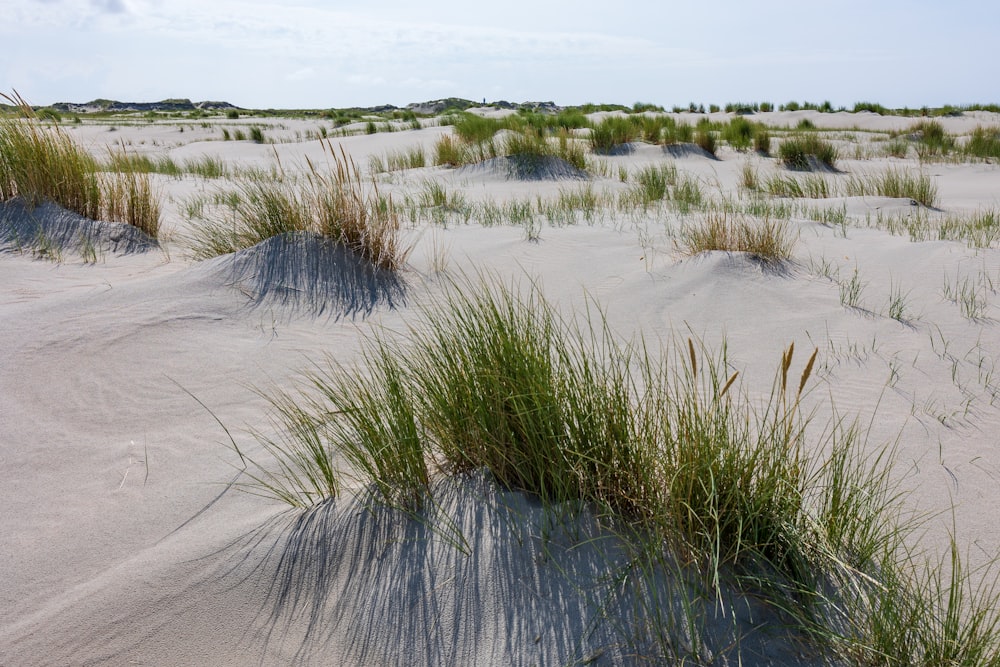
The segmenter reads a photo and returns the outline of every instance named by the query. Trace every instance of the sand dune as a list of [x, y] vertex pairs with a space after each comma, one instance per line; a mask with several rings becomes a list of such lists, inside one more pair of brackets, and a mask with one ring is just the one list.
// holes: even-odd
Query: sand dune
[[[790, 261], [774, 266], [737, 253], [682, 254], [676, 245], [679, 230], [703, 213], [661, 206], [631, 213], [605, 208], [572, 224], [486, 225], [475, 214], [435, 224], [430, 208], [405, 229], [413, 248], [403, 272], [381, 273], [341, 248], [307, 235], [277, 238], [229, 256], [195, 263], [181, 241], [197, 222], [183, 216], [185, 198], [214, 193], [221, 184], [190, 176], [155, 178], [166, 198], [163, 247], [116, 228], [74, 218], [47, 203], [28, 212], [15, 200], [0, 211], [0, 462], [1, 468], [0, 665], [476, 664], [640, 664], [656, 651], [626, 621], [637, 603], [601, 577], [622, 561], [622, 547], [593, 521], [552, 527], [537, 501], [477, 477], [437, 480], [440, 508], [420, 522], [377, 506], [359, 489], [307, 513], [240, 490], [240, 461], [219, 421], [247, 453], [264, 455], [249, 429], [276, 436], [268, 403], [256, 390], [291, 389], [324, 356], [349, 364], [373, 325], [400, 332], [441, 290], [446, 278], [487, 272], [503, 279], [536, 280], [549, 298], [568, 314], [600, 303], [616, 333], [666, 341], [695, 337], [714, 350], [725, 344], [750, 396], [767, 394], [783, 349], [820, 350], [808, 406], [820, 426], [836, 413], [866, 425], [872, 448], [895, 441], [907, 506], [933, 514], [922, 546], [940, 554], [952, 527], [974, 566], [997, 556], [1000, 537], [994, 509], [1000, 502], [1000, 374], [1000, 254], [995, 247], [974, 249], [959, 241], [914, 241], [875, 227], [876, 217], [933, 214], [905, 199], [873, 196], [807, 200], [788, 219], [798, 238]], [[652, 164], [673, 164], [712, 197], [737, 196], [741, 169], [749, 162], [763, 175], [785, 172], [772, 159], [721, 148], [716, 160], [680, 147], [671, 151], [640, 143], [631, 151], [601, 158], [607, 172], [586, 178], [562, 166], [546, 169], [545, 180], [510, 179], [509, 165], [417, 169], [380, 175], [380, 188], [400, 204], [434, 180], [471, 203], [550, 199], [585, 188], [618, 194], [627, 188], [618, 175]], [[324, 155], [318, 140], [294, 140], [316, 123], [286, 118], [264, 131], [276, 145], [217, 141], [219, 129], [85, 125], [74, 132], [96, 153], [123, 139], [146, 153], [181, 160], [213, 154], [232, 168], [280, 164], [291, 172]], [[721, 592], [729, 612], [704, 627], [722, 646], [714, 657], [751, 664], [812, 664], [820, 661], [785, 639], [770, 611], [731, 590]], [[940, 216], [1000, 208], [1000, 169], [994, 164], [844, 157], [832, 179], [896, 166], [928, 173], [939, 189]], [[840, 127], [867, 146], [867, 131], [902, 129], [912, 120], [867, 114], [759, 113], [761, 122], [787, 126], [807, 117], [820, 127]], [[432, 143], [449, 128], [429, 128], [332, 140], [366, 170], [370, 157]], [[33, 224], [62, 241], [61, 261], [40, 260], [11, 239], [36, 235]], [[953, 133], [1000, 121], [976, 112], [941, 121]], [[97, 262], [85, 262], [71, 245], [80, 231], [95, 239]], [[844, 226], [811, 220], [807, 208], [847, 211]], [[863, 286], [857, 303], [845, 305], [842, 286], [855, 272]], [[734, 627], [762, 628], [736, 646], [721, 644]], [[977, 310], [970, 314], [953, 293], [968, 285]], [[906, 303], [900, 318], [888, 316], [894, 292]]]

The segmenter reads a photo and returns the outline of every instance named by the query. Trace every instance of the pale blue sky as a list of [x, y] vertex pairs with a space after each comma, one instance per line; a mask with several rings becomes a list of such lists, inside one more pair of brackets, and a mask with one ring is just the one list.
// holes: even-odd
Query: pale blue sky
[[572, 3], [522, 0], [481, 3], [468, 0], [383, 0], [362, 8], [358, 2], [298, 0], [2, 0], [4, 18], [0, 23], [0, 90], [16, 89], [33, 105], [104, 98], [147, 102], [170, 97], [225, 100], [244, 107], [317, 108], [409, 103], [450, 96], [473, 99], [550, 100], [560, 104], [650, 102], [666, 106], [737, 101], [831, 101], [836, 107], [867, 99], [894, 107], [1000, 101], [1000, 3], [971, 1], [783, 0], [684, 2], [581, 0]]

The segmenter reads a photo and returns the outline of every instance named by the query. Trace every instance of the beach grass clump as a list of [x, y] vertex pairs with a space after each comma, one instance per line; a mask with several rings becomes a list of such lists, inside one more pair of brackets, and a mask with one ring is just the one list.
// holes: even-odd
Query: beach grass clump
[[975, 128], [962, 148], [962, 152], [968, 156], [985, 159], [1000, 159], [1000, 127], [993, 127], [989, 128], [980, 126]]
[[275, 236], [308, 230], [312, 226], [309, 206], [304, 197], [304, 193], [296, 189], [285, 174], [276, 175], [262, 170], [249, 170], [241, 174], [233, 189], [229, 190], [224, 197], [229, 203], [222, 217], [202, 219], [193, 232], [189, 241], [196, 259], [205, 259], [246, 249]]
[[[60, 127], [42, 127], [38, 122], [31, 107], [15, 93], [12, 97], [0, 94], [16, 108], [17, 115], [0, 117], [0, 200], [4, 201], [19, 196], [32, 205], [48, 200], [88, 218], [131, 224], [155, 239], [159, 231], [160, 217], [159, 197], [146, 173], [112, 167], [109, 172]], [[127, 165], [134, 160], [123, 148], [110, 151], [110, 164]]]
[[836, 149], [831, 143], [821, 138], [815, 133], [797, 133], [784, 138], [778, 146], [778, 157], [785, 167], [792, 170], [807, 171], [819, 167], [830, 169], [835, 169], [835, 164], [838, 156]]
[[443, 135], [435, 145], [434, 164], [440, 166], [459, 166], [468, 163], [466, 144], [456, 137], [451, 135]]
[[657, 165], [651, 165], [643, 168], [633, 175], [634, 185], [632, 190], [639, 203], [648, 204], [668, 198], [670, 194], [670, 188], [676, 186], [678, 181], [678, 171], [676, 166], [672, 163]]
[[109, 151], [108, 159], [102, 167], [107, 171], [149, 173], [157, 173], [179, 178], [184, 173], [184, 169], [168, 156], [160, 156], [156, 157], [135, 153], [129, 153], [123, 150]]
[[935, 120], [925, 120], [917, 123], [910, 128], [910, 134], [918, 143], [917, 153], [920, 158], [924, 160], [937, 156], [943, 156], [952, 151], [955, 145], [955, 139], [946, 132], [942, 124]]
[[694, 135], [694, 143], [710, 155], [715, 156], [717, 151], [717, 139], [713, 124], [705, 119], [701, 119], [695, 128]]
[[[503, 156], [515, 158], [529, 172], [543, 170], [542, 162], [547, 158], [553, 157], [563, 160], [579, 170], [586, 169], [586, 156], [582, 145], [572, 138], [566, 130], [560, 130], [557, 138], [551, 138], [546, 130], [540, 130], [529, 126], [518, 132], [508, 131], [500, 143], [500, 152]], [[533, 167], [536, 162], [537, 170]]]
[[[501, 487], [539, 497], [548, 508], [585, 503], [650, 563], [675, 559], [697, 568], [710, 600], [727, 581], [777, 610], [787, 628], [818, 657], [851, 664], [997, 664], [1000, 654], [996, 589], [974, 583], [954, 543], [943, 561], [919, 566], [906, 546], [913, 529], [891, 480], [892, 450], [867, 448], [861, 428], [838, 420], [826, 429], [813, 429], [803, 402], [817, 362], [818, 349], [796, 369], [793, 344], [783, 352], [769, 397], [751, 402], [726, 357], [688, 338], [656, 353], [642, 341], [623, 341], [610, 330], [602, 314], [566, 318], [532, 285], [526, 289], [481, 279], [482, 283], [445, 283], [441, 299], [425, 306], [416, 321], [399, 334], [381, 330], [365, 338], [359, 363], [347, 366], [334, 361], [307, 374], [300, 389], [271, 396], [279, 439], [259, 438], [276, 462], [254, 461], [240, 450], [253, 490], [305, 508], [340, 493], [347, 477], [363, 484], [376, 500], [427, 521], [421, 509], [433, 506], [433, 476], [485, 473]], [[665, 651], [684, 637], [664, 636]], [[681, 604], [712, 604], [692, 597]], [[656, 608], [637, 611], [651, 620]]]
[[734, 149], [741, 152], [748, 151], [754, 141], [755, 131], [754, 125], [743, 116], [737, 115], [732, 118], [729, 123], [722, 128], [721, 134], [721, 138], [725, 141]]
[[507, 128], [506, 124], [497, 119], [486, 117], [471, 113], [463, 113], [455, 119], [453, 126], [454, 131], [460, 139], [469, 144], [477, 144], [490, 141], [498, 131]]
[[845, 183], [845, 191], [848, 196], [863, 196], [874, 195], [899, 198], [907, 198], [917, 202], [922, 205], [932, 208], [936, 206], [938, 193], [937, 188], [930, 176], [922, 172], [917, 174], [907, 170], [891, 167], [881, 172], [864, 174], [852, 174]]
[[608, 154], [621, 147], [638, 139], [642, 134], [642, 130], [639, 124], [627, 117], [621, 116], [608, 116], [592, 127], [589, 140], [592, 151], [601, 154]]
[[244, 249], [276, 236], [297, 232], [312, 232], [342, 244], [379, 267], [395, 271], [404, 263], [410, 248], [401, 240], [399, 214], [389, 198], [381, 196], [374, 180], [366, 185], [354, 163], [341, 148], [339, 155], [327, 140], [321, 140], [329, 165], [325, 171], [311, 162], [304, 181], [294, 178], [283, 171], [250, 170], [241, 174], [234, 190], [221, 194], [219, 198], [228, 203], [222, 215], [201, 220], [188, 240], [196, 258], [203, 259]]
[[514, 158], [518, 172], [530, 174], [543, 173], [550, 158], [559, 158], [582, 172], [586, 167], [586, 156], [582, 144], [573, 137], [569, 129], [550, 125], [548, 120], [537, 114], [529, 116], [513, 115], [503, 121], [466, 113], [454, 120], [455, 134], [442, 136], [435, 145], [434, 165], [454, 167], [482, 162], [499, 157]]
[[836, 196], [836, 186], [819, 174], [808, 174], [802, 177], [796, 177], [791, 175], [773, 174], [765, 181], [763, 186], [765, 191], [772, 196], [791, 198], [811, 198], [816, 199]]
[[754, 129], [753, 140], [754, 151], [763, 156], [769, 156], [771, 151], [771, 135], [769, 129], [764, 124], [757, 124]]
[[687, 254], [693, 255], [708, 251], [744, 252], [768, 263], [775, 263], [790, 259], [796, 238], [786, 221], [746, 216], [723, 209], [708, 212], [698, 220], [682, 227], [678, 243], [681, 250]]
[[373, 174], [422, 168], [428, 165], [424, 146], [419, 145], [397, 151], [389, 151], [383, 156], [372, 155], [369, 159], [369, 171]]

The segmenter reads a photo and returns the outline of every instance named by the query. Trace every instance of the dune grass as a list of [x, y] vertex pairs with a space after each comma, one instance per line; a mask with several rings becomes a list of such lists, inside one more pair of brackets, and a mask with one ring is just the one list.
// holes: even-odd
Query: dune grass
[[[274, 461], [255, 461], [240, 453], [253, 481], [250, 490], [305, 508], [341, 492], [346, 478], [362, 483], [381, 503], [415, 514], [434, 501], [430, 480], [436, 475], [486, 472], [499, 486], [537, 496], [548, 508], [583, 502], [616, 526], [635, 549], [639, 569], [680, 561], [697, 568], [710, 592], [729, 582], [775, 609], [807, 649], [832, 660], [875, 665], [980, 665], [1000, 662], [999, 593], [967, 572], [954, 541], [946, 558], [924, 562], [905, 545], [915, 525], [906, 518], [891, 479], [892, 450], [866, 452], [862, 430], [840, 420], [817, 432], [801, 407], [819, 354], [817, 350], [794, 372], [794, 345], [783, 353], [769, 397], [761, 404], [749, 400], [726, 358], [689, 339], [656, 353], [642, 341], [622, 341], [609, 329], [602, 315], [566, 318], [533, 286], [447, 283], [442, 300], [427, 306], [418, 321], [399, 334], [381, 332], [366, 337], [360, 363], [349, 367], [332, 361], [307, 375], [301, 390], [269, 395], [282, 437], [261, 440]], [[692, 620], [714, 603], [711, 594], [681, 601]], [[666, 602], [651, 601], [635, 611], [644, 625], [656, 620]], [[685, 637], [660, 636], [662, 654], [671, 656]]]
[[603, 154], [608, 154], [617, 148], [634, 141], [642, 136], [642, 129], [639, 124], [624, 116], [608, 116], [592, 127], [589, 139], [591, 150], [596, 153]]
[[708, 212], [697, 221], [683, 226], [678, 241], [678, 246], [683, 252], [692, 255], [707, 251], [728, 251], [745, 252], [766, 262], [773, 263], [789, 259], [796, 239], [786, 221], [752, 217], [721, 209]]
[[796, 133], [784, 138], [778, 146], [778, 157], [786, 168], [803, 171], [813, 169], [816, 165], [835, 170], [835, 164], [838, 156], [836, 149], [832, 144], [821, 138], [815, 133]]
[[802, 177], [796, 177], [791, 175], [773, 174], [763, 184], [764, 190], [772, 196], [792, 198], [827, 198], [836, 195], [836, 186], [819, 174], [808, 174]]
[[530, 171], [533, 166], [540, 166], [547, 160], [553, 158], [559, 159], [582, 171], [586, 169], [586, 158], [582, 144], [575, 139], [566, 128], [551, 129], [543, 125], [533, 124], [517, 116], [505, 123], [495, 119], [484, 118], [471, 114], [466, 114], [454, 123], [455, 135], [443, 135], [434, 146], [434, 165], [455, 167], [483, 162], [498, 157], [516, 158], [521, 166]]
[[234, 189], [221, 194], [219, 199], [228, 202], [225, 215], [200, 220], [188, 242], [197, 258], [203, 259], [248, 248], [271, 237], [293, 232], [313, 232], [343, 244], [359, 255], [386, 269], [396, 270], [404, 264], [410, 248], [401, 240], [399, 216], [391, 199], [381, 196], [374, 180], [367, 187], [354, 163], [341, 148], [339, 155], [328, 140], [322, 140], [329, 167], [324, 171], [310, 161], [305, 179], [296, 179], [279, 170], [273, 172], [251, 171], [242, 173]]
[[963, 153], [968, 156], [986, 159], [1000, 159], [1000, 127], [977, 127], [972, 133], [962, 148]]
[[[0, 94], [17, 108], [18, 115], [0, 117], [0, 201], [20, 196], [32, 205], [47, 199], [88, 218], [131, 224], [154, 238], [158, 236], [160, 220], [159, 199], [147, 175], [130, 170], [103, 171], [98, 162], [59, 127], [42, 127], [38, 122], [31, 107], [15, 93], [11, 96]], [[111, 152], [112, 162], [129, 160], [122, 148]]]
[[945, 156], [955, 148], [955, 139], [945, 131], [940, 122], [935, 120], [925, 120], [917, 123], [910, 128], [910, 136], [914, 137], [918, 144], [917, 152], [922, 161], [937, 156]]
[[929, 175], [923, 173], [915, 174], [909, 171], [895, 168], [890, 168], [881, 172], [865, 174], [852, 174], [845, 183], [845, 191], [848, 196], [858, 196], [877, 195], [886, 197], [909, 198], [925, 206], [933, 208], [937, 203], [937, 189]]

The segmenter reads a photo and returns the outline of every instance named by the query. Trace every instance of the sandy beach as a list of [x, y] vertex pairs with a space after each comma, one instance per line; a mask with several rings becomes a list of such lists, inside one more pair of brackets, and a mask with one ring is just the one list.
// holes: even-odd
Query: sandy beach
[[[818, 350], [803, 404], [814, 436], [837, 419], [860, 424], [868, 451], [894, 447], [893, 473], [907, 511], [928, 516], [912, 544], [916, 560], [942, 558], [953, 535], [971, 572], [995, 560], [1000, 550], [1000, 328], [1000, 252], [996, 239], [978, 248], [967, 240], [939, 240], [941, 223], [993, 211], [1000, 226], [1000, 169], [995, 160], [918, 158], [917, 140], [905, 133], [922, 119], [871, 113], [771, 112], [747, 117], [774, 130], [774, 146], [805, 120], [838, 149], [835, 171], [792, 172], [773, 157], [719, 143], [716, 153], [635, 141], [607, 156], [588, 152], [585, 174], [513, 179], [507, 162], [387, 169], [390, 159], [420, 147], [428, 157], [454, 128], [433, 117], [366, 135], [364, 123], [337, 129], [321, 118], [260, 118], [62, 123], [65, 131], [98, 158], [112, 147], [178, 164], [210, 158], [225, 166], [228, 176], [151, 174], [163, 207], [158, 247], [99, 246], [91, 259], [72, 247], [42, 253], [29, 244], [0, 243], [0, 554], [0, 665], [592, 665], [654, 664], [665, 659], [621, 583], [609, 580], [627, 558], [588, 513], [565, 522], [531, 495], [498, 487], [485, 473], [432, 479], [436, 508], [417, 519], [374, 503], [361, 483], [346, 479], [341, 496], [305, 511], [251, 492], [237, 448], [267, 465], [262, 439], [283, 436], [268, 395], [301, 387], [304, 373], [330, 361], [354, 364], [374, 331], [403, 332], [454, 283], [533, 283], [567, 317], [602, 308], [611, 331], [624, 339], [644, 338], [651, 347], [697, 344], [726, 355], [748, 401], [768, 396], [785, 349], [795, 344], [794, 373]], [[342, 152], [399, 209], [409, 253], [401, 270], [381, 274], [346, 251], [271, 245], [199, 261], [189, 243], [206, 217], [224, 215], [223, 194], [251, 167], [301, 176], [330, 159], [326, 146]], [[778, 613], [725, 588], [702, 626], [716, 646], [682, 648], [716, 664], [826, 664], [823, 658], [782, 637]], [[763, 218], [783, 220], [794, 240], [790, 259], [772, 264], [738, 252], [685, 253], [682, 232], [731, 200], [745, 206], [756, 196], [771, 204]], [[904, 197], [849, 194], [848, 181], [891, 170], [928, 176], [938, 193], [932, 208]], [[692, 183], [701, 200], [681, 206], [676, 197], [629, 208], [615, 204], [647, 168], [675, 168], [676, 183]], [[752, 195], [743, 183], [750, 172], [759, 180], [818, 178], [829, 185], [828, 197]], [[43, 218], [65, 227], [82, 223], [44, 205], [31, 209], [0, 203], [0, 229]], [[978, 127], [1000, 127], [1000, 113], [969, 111], [934, 120], [962, 142]], [[894, 139], [910, 143], [904, 157], [892, 157], [882, 147]], [[222, 137], [261, 127], [264, 143]], [[590, 208], [555, 205], [587, 195], [599, 202]], [[693, 126], [703, 114], [667, 114]], [[500, 118], [511, 112], [482, 108], [473, 113]], [[726, 123], [734, 116], [720, 111], [704, 117]]]

